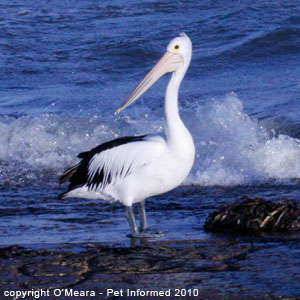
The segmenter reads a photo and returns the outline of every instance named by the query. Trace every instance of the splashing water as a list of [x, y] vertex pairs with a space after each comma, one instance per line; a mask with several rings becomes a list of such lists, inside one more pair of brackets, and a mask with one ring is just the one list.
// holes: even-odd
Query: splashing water
[[[217, 185], [225, 186], [245, 184], [272, 179], [291, 179], [300, 177], [300, 143], [298, 139], [283, 135], [277, 136], [263, 128], [259, 121], [251, 118], [243, 111], [243, 104], [233, 92], [220, 100], [214, 100], [203, 106], [198, 105], [192, 117], [190, 115], [188, 122], [193, 122], [190, 128], [194, 137], [197, 154], [193, 169], [185, 184], [196, 184], [208, 186]], [[57, 175], [64, 169], [77, 161], [76, 155], [105, 141], [122, 135], [161, 132], [163, 121], [151, 119], [146, 113], [140, 120], [125, 117], [106, 119], [94, 116], [72, 117], [51, 114], [53, 115], [25, 116], [17, 118], [9, 117], [3, 117], [0, 124], [0, 150], [1, 172], [0, 176], [1, 184], [11, 182], [19, 184], [27, 180], [34, 181], [41, 179], [45, 174]], [[187, 111], [183, 110], [183, 119]]]
[[300, 177], [300, 140], [284, 135], [275, 136], [272, 132], [268, 132], [257, 120], [253, 120], [244, 112], [242, 103], [238, 98], [236, 94], [233, 93], [225, 97], [224, 101], [215, 101], [198, 110], [197, 114], [199, 122], [195, 139], [197, 146], [197, 159], [193, 175], [186, 181], [190, 183], [204, 185], [222, 185], [226, 186], [230, 185], [247, 184], [259, 181], [265, 181], [269, 179], [291, 179]]

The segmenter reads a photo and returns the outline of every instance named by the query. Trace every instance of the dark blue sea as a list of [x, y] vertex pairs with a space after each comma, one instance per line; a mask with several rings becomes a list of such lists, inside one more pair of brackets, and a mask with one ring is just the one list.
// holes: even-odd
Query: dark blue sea
[[[138, 101], [117, 116], [115, 112], [138, 83], [163, 54], [169, 41], [184, 31], [193, 41], [193, 55], [190, 67], [181, 86], [179, 98], [181, 116], [193, 136], [196, 147], [196, 159], [192, 171], [183, 184], [171, 192], [148, 199], [146, 205], [150, 227], [165, 234], [161, 241], [208, 240], [221, 238], [204, 231], [203, 225], [210, 212], [220, 205], [238, 200], [243, 196], [271, 199], [290, 199], [300, 203], [300, 2], [280, 0], [270, 1], [230, 1], [138, 0], [118, 1], [74, 0], [52, 1], [0, 1], [0, 246], [21, 245], [29, 247], [52, 247], [50, 245], [100, 243], [130, 247], [129, 230], [123, 206], [95, 200], [77, 199], [58, 200], [57, 196], [68, 187], [59, 185], [58, 178], [65, 169], [78, 162], [77, 154], [120, 136], [164, 132], [164, 94], [169, 76], [162, 78]], [[278, 292], [273, 295], [300, 296], [299, 279], [299, 262], [299, 235], [290, 237], [265, 237], [264, 246], [249, 259], [260, 257], [255, 274], [260, 274], [260, 281], [242, 272], [244, 288], [256, 288], [259, 293]]]
[[58, 178], [65, 169], [78, 161], [76, 155], [101, 143], [120, 136], [150, 133], [163, 133], [164, 123], [163, 106], [165, 89], [169, 78], [167, 74], [138, 101], [119, 115], [114, 114], [137, 84], [162, 55], [169, 41], [184, 31], [193, 41], [192, 62], [181, 87], [179, 99], [181, 116], [194, 137], [196, 148], [196, 161], [190, 174], [182, 185], [170, 193], [152, 198], [146, 202], [150, 226], [165, 233], [164, 239], [198, 239], [211, 237], [203, 229], [204, 222], [209, 213], [219, 205], [239, 199], [244, 195], [271, 199], [288, 198], [299, 202], [300, 154], [300, 1], [190, 1], [178, 0], [166, 1], [138, 0], [122, 1], [43, 1], [0, 1], [0, 225], [0, 245], [20, 244], [24, 245], [97, 242], [128, 243], [128, 226], [122, 205], [93, 200], [77, 199], [57, 200], [57, 196], [67, 188], [58, 184]]

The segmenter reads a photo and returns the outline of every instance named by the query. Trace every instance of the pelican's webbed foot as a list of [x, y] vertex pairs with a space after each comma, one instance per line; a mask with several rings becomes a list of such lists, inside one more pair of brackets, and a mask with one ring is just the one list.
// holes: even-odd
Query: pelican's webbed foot
[[134, 238], [159, 238], [163, 236], [164, 235], [160, 232], [152, 233], [147, 227], [146, 222], [146, 218], [144, 202], [143, 200], [140, 204], [140, 214], [141, 222], [140, 229], [138, 229], [136, 223], [132, 208], [131, 206], [126, 207], [126, 215], [129, 222], [130, 228], [130, 233], [127, 237]]
[[156, 238], [160, 238], [164, 236], [164, 234], [160, 232], [157, 232], [153, 233], [148, 229], [146, 229], [146, 230], [134, 232], [130, 232], [132, 233], [128, 234], [128, 237], [133, 238], [149, 238], [151, 239]]

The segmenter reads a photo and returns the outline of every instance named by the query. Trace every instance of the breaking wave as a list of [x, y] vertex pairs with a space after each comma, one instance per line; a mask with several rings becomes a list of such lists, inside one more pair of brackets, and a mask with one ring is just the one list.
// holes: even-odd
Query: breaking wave
[[[266, 129], [263, 123], [251, 117], [244, 112], [242, 102], [233, 92], [222, 99], [209, 101], [206, 105], [197, 105], [192, 112], [182, 109], [182, 116], [193, 135], [196, 147], [196, 158], [194, 166], [185, 184], [194, 184], [208, 186], [217, 185], [224, 186], [249, 184], [274, 180], [289, 180], [300, 177], [300, 142], [297, 138], [282, 134], [277, 135], [275, 130]], [[76, 155], [93, 147], [103, 142], [123, 135], [163, 132], [163, 120], [144, 111], [138, 118], [123, 116], [119, 117], [79, 116], [74, 117], [67, 115], [50, 114], [34, 116], [22, 116], [17, 118], [10, 116], [2, 116], [0, 120], [0, 185], [12, 185], [28, 183], [34, 183], [42, 179], [53, 181], [64, 169], [77, 161]]]
[[243, 104], [233, 92], [222, 101], [216, 101], [202, 108], [197, 111], [199, 131], [196, 133], [195, 138], [197, 146], [197, 162], [193, 173], [187, 182], [203, 185], [230, 185], [247, 184], [255, 182], [264, 182], [271, 179], [292, 179], [300, 177], [300, 141], [296, 138], [281, 134], [277, 135], [274, 130], [267, 130], [262, 123], [255, 119], [250, 118], [243, 110]]

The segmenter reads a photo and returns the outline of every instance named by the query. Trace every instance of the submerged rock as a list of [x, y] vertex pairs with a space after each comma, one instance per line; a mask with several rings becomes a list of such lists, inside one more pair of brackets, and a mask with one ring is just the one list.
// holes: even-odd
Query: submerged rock
[[[239, 245], [217, 240], [188, 240], [182, 241], [148, 242], [144, 240], [145, 244], [131, 248], [100, 245], [96, 244], [80, 245], [62, 245], [55, 249], [33, 249], [16, 246], [0, 248], [0, 299], [2, 299], [3, 291], [24, 291], [14, 300], [23, 299], [33, 300], [40, 297], [43, 290], [48, 296], [41, 299], [56, 299], [63, 300], [76, 299], [71, 296], [84, 294], [84, 300], [105, 299], [116, 299], [112, 294], [108, 295], [106, 291], [110, 289], [119, 290], [150, 290], [159, 291], [168, 288], [175, 294], [175, 289], [180, 289], [188, 282], [189, 286], [195, 286], [194, 290], [201, 299], [221, 299], [215, 285], [213, 298], [211, 291], [201, 290], [197, 286], [198, 282], [202, 282], [201, 276], [207, 280], [214, 277], [215, 273], [224, 274], [233, 270], [237, 273], [240, 269], [240, 261], [257, 248], [250, 245]], [[124, 297], [120, 299], [142, 299], [142, 297]], [[179, 295], [173, 299], [187, 299]], [[159, 299], [156, 297], [148, 297], [144, 299]], [[103, 295], [98, 299], [93, 295]], [[224, 286], [219, 288], [223, 294]], [[12, 300], [11, 296], [3, 299]], [[245, 293], [243, 289], [237, 293]], [[12, 292], [13, 296], [17, 296], [16, 292]], [[88, 296], [87, 292], [94, 292]]]
[[300, 210], [295, 202], [290, 200], [283, 200], [276, 202], [259, 198], [252, 199], [244, 196], [241, 200], [230, 204], [225, 204], [209, 215], [205, 223], [204, 227], [207, 231], [220, 233], [229, 232], [235, 233], [272, 232], [291, 232], [300, 231]]

